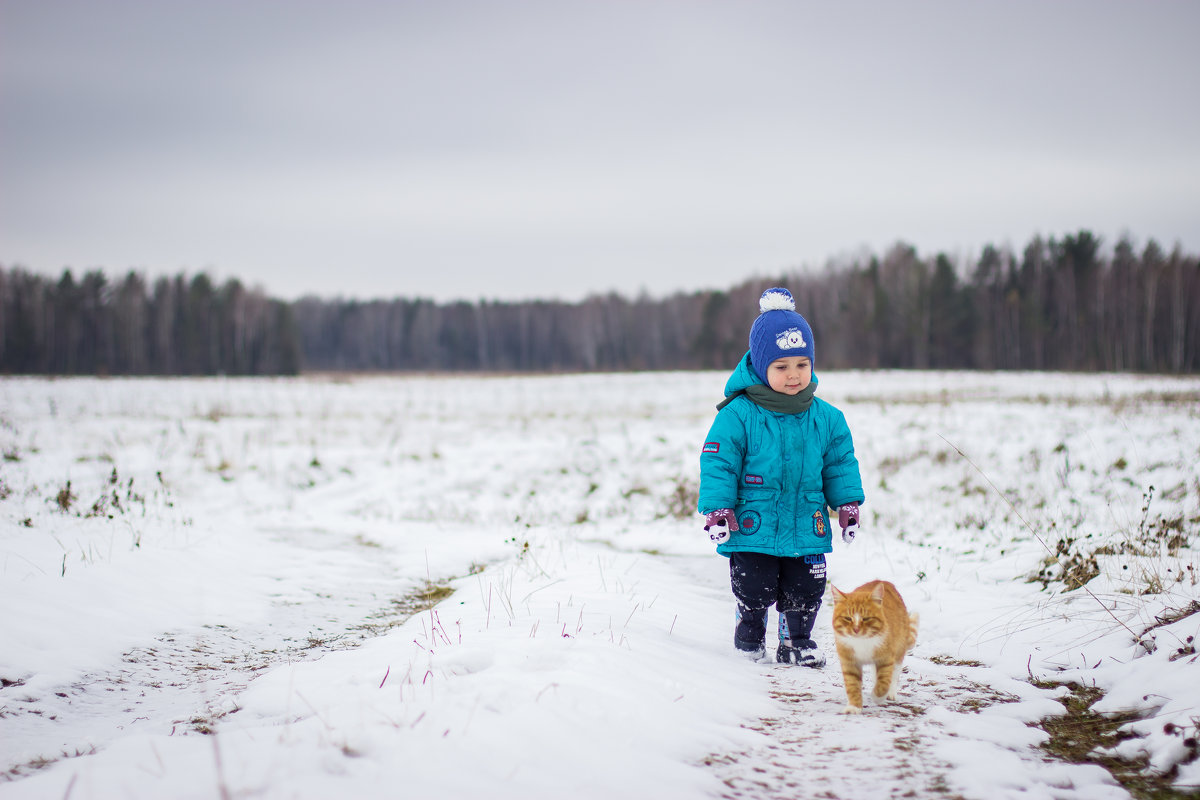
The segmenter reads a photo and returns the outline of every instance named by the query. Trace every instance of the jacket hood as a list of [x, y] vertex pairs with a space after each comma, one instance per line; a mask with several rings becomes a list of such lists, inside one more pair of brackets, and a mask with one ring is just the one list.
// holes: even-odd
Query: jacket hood
[[[729, 397], [742, 391], [753, 385], [768, 385], [756, 374], [751, 361], [751, 355], [748, 350], [728, 379], [724, 391], [725, 397]], [[814, 371], [811, 382], [816, 385], [820, 382]]]

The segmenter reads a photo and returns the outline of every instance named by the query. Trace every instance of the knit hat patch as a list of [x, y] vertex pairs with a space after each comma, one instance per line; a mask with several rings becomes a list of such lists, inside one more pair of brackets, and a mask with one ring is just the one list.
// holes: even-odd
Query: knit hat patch
[[780, 333], [776, 338], [775, 344], [778, 349], [782, 350], [803, 349], [807, 347], [803, 330], [798, 327], [794, 327]]

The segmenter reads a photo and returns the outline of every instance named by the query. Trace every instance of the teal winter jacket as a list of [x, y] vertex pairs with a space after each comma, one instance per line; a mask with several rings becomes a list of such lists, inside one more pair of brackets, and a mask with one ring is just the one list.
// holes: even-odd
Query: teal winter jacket
[[[832, 534], [828, 510], [852, 502], [862, 503], [865, 499], [850, 431], [841, 410], [815, 397], [807, 410], [798, 414], [777, 413], [763, 408], [744, 395], [737, 397], [718, 412], [702, 447], [698, 510], [703, 514], [722, 508], [734, 508], [740, 528], [716, 549], [724, 556], [739, 551], [752, 551], [786, 557], [832, 552]], [[727, 398], [751, 385], [763, 383], [753, 371], [747, 353], [729, 379], [724, 390]]]

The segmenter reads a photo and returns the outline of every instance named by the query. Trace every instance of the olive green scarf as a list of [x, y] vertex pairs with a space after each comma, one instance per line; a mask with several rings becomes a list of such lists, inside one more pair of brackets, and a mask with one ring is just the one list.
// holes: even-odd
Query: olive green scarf
[[717, 410], [722, 409], [740, 395], [744, 395], [753, 402], [767, 410], [784, 414], [798, 414], [808, 410], [812, 402], [817, 385], [815, 381], [811, 381], [808, 386], [796, 395], [788, 395], [778, 392], [763, 384], [754, 384], [727, 397], [717, 406]]

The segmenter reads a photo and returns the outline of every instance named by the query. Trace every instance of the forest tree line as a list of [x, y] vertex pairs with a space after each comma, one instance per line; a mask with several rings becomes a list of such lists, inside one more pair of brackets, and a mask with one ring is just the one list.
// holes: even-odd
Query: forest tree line
[[147, 280], [135, 271], [111, 284], [99, 270], [50, 280], [19, 269], [0, 269], [0, 373], [146, 375], [295, 374], [303, 370], [358, 371], [506, 371], [519, 372], [730, 368], [744, 352], [761, 291], [776, 284], [788, 287], [814, 330], [819, 368], [1021, 369], [1192, 373], [1200, 371], [1200, 260], [1176, 247], [1168, 254], [1154, 240], [1139, 248], [1124, 237], [1108, 253], [1088, 230], [1056, 238], [1035, 237], [1020, 252], [989, 246], [967, 262], [942, 253], [925, 258], [902, 242], [881, 256], [866, 254], [831, 263], [822, 271], [805, 270], [747, 281], [727, 291], [682, 292], [660, 299], [609, 294], [574, 303], [545, 301], [437, 303], [420, 299], [361, 300], [306, 298], [286, 304], [231, 279], [218, 287], [206, 274]]
[[218, 288], [207, 274], [159, 278], [151, 284], [136, 271], [111, 284], [101, 270], [88, 271], [77, 281], [69, 269], [56, 281], [18, 269], [0, 269], [0, 372], [34, 374], [144, 375], [263, 375], [296, 374], [302, 366], [299, 342], [290, 305], [267, 297], [260, 291], [246, 289], [238, 280], [230, 280]]

